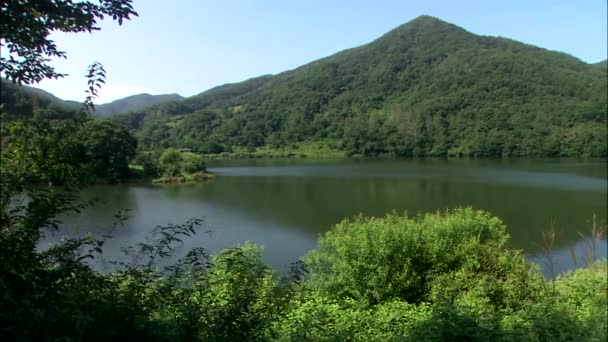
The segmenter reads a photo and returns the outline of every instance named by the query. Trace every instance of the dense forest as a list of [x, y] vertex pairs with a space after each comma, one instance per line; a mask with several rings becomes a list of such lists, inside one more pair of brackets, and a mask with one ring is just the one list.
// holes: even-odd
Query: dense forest
[[281, 148], [311, 141], [332, 143], [348, 155], [441, 156], [607, 156], [607, 71], [562, 53], [550, 51], [504, 38], [477, 36], [456, 26], [428, 16], [422, 16], [395, 29], [369, 44], [351, 49], [274, 76], [268, 75], [233, 84], [224, 85], [178, 102], [171, 102], [115, 118], [135, 133], [144, 149], [188, 148], [201, 153], [218, 153], [243, 148], [252, 151], [260, 147]]

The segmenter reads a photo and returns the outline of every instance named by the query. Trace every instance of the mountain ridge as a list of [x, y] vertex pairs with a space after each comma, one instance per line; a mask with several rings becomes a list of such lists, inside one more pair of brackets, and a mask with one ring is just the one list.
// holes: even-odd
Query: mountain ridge
[[[45, 108], [51, 105], [68, 110], [80, 110], [83, 104], [81, 102], [69, 100], [64, 100], [49, 92], [40, 88], [25, 85], [19, 86], [6, 79], [2, 78], [1, 83], [2, 103], [10, 105], [20, 101], [27, 103], [35, 103], [36, 106]], [[161, 103], [169, 101], [177, 101], [185, 98], [176, 93], [153, 95], [146, 93], [132, 95], [109, 102], [95, 105], [95, 111], [91, 114], [95, 117], [108, 117], [116, 114], [125, 113], [131, 111], [142, 110]], [[21, 108], [25, 113], [32, 112], [35, 108]]]
[[143, 149], [159, 149], [170, 147], [188, 148], [201, 153], [215, 153], [293, 146], [312, 141], [328, 143], [342, 150], [346, 155], [437, 156], [606, 156], [607, 71], [565, 53], [553, 51], [501, 37], [476, 35], [458, 26], [430, 16], [421, 16], [393, 29], [369, 43], [342, 51], [274, 75], [264, 75], [235, 83], [220, 85], [188, 98], [166, 102], [112, 117], [114, 121], [124, 124], [135, 133]]
[[242, 147], [251, 150], [264, 146], [276, 148], [308, 141], [336, 141], [345, 154], [412, 156], [420, 155], [527, 156], [606, 156], [606, 72], [565, 53], [552, 51], [506, 38], [476, 35], [457, 26], [429, 16], [423, 16], [397, 27], [373, 41], [271, 76], [264, 76], [217, 87], [181, 101], [162, 104], [117, 120], [129, 126], [139, 137], [145, 148], [185, 147], [204, 153], [228, 152]]

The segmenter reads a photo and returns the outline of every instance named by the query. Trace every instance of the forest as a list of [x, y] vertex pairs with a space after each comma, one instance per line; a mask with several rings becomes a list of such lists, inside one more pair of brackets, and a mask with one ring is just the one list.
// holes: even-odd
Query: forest
[[[132, 162], [160, 169], [170, 177], [205, 170], [204, 160], [197, 153], [216, 154], [242, 147], [250, 150], [310, 142], [332, 141], [349, 156], [606, 156], [606, 71], [566, 56], [500, 38], [478, 37], [455, 26], [424, 15], [365, 46], [343, 52], [292, 71], [222, 86], [188, 99], [164, 103], [147, 110], [101, 119], [92, 119], [93, 101], [106, 76], [102, 67], [92, 63], [88, 74], [89, 94], [79, 110], [61, 107], [14, 87], [2, 86], [2, 139], [0, 197], [0, 341], [106, 341], [110, 339], [164, 341], [605, 341], [608, 332], [607, 261], [584, 260], [586, 267], [548, 279], [517, 250], [510, 248], [506, 224], [490, 213], [465, 207], [412, 216], [394, 212], [378, 217], [355, 216], [341, 221], [318, 239], [318, 247], [292, 265], [289, 273], [280, 273], [263, 262], [263, 247], [249, 243], [212, 254], [200, 247], [180, 254], [183, 241], [205, 231], [202, 218], [157, 227], [151, 239], [124, 249], [125, 259], [114, 260], [112, 272], [99, 272], [93, 265], [112, 236], [69, 238], [45, 250], [37, 247], [44, 232], [56, 230], [66, 212], [78, 215], [89, 204], [76, 201], [78, 190], [98, 182], [119, 182], [133, 177]], [[49, 30], [84, 32], [93, 30], [104, 15], [121, 24], [137, 15], [130, 0], [67, 2], [7, 2], [1, 8], [0, 27], [3, 43], [32, 63], [1, 58], [0, 68], [11, 81], [29, 84], [43, 78], [61, 77], [44, 59], [45, 54], [62, 54], [47, 38]], [[125, 213], [116, 214], [116, 228], [127, 219]]]
[[425, 156], [474, 156], [497, 157], [529, 156], [566, 157], [606, 157], [607, 69], [585, 63], [571, 56], [502, 38], [475, 35], [456, 26], [428, 16], [422, 16], [395, 29], [369, 44], [344, 51], [283, 73], [258, 77], [239, 83], [220, 86], [181, 101], [164, 103], [146, 110], [115, 116], [113, 120], [128, 127], [139, 138], [142, 149], [189, 148], [196, 152], [208, 154], [245, 150], [250, 152], [262, 147], [278, 149], [310, 142], [334, 145], [346, 155], [373, 156], [384, 155], [400, 157]]

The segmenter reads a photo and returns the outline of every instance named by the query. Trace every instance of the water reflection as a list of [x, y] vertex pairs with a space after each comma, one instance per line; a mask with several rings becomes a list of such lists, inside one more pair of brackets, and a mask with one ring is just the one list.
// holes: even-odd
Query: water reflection
[[580, 239], [578, 232], [589, 232], [594, 213], [601, 223], [606, 221], [606, 169], [606, 162], [506, 161], [502, 160], [456, 161], [430, 159], [407, 161], [359, 160], [352, 161], [266, 160], [217, 162], [212, 169], [220, 175], [213, 180], [202, 184], [157, 186], [125, 185], [92, 187], [82, 193], [82, 200], [100, 198], [99, 204], [78, 216], [66, 217], [61, 234], [72, 234], [74, 228], [85, 227], [94, 234], [102, 234], [111, 227], [117, 210], [130, 209], [131, 217], [126, 226], [115, 233], [116, 238], [107, 247], [107, 255], [118, 254], [122, 245], [139, 241], [157, 225], [184, 222], [191, 217], [205, 217], [207, 229], [213, 230], [213, 236], [202, 235], [188, 242], [187, 246], [204, 246], [212, 251], [250, 241], [266, 246], [266, 260], [282, 268], [314, 248], [317, 237], [342, 219], [360, 213], [367, 215], [381, 216], [390, 211], [407, 212], [412, 215], [463, 206], [487, 210], [500, 217], [508, 226], [512, 245], [532, 255], [538, 254], [541, 232], [553, 224], [560, 232], [554, 246], [559, 250], [568, 249]]

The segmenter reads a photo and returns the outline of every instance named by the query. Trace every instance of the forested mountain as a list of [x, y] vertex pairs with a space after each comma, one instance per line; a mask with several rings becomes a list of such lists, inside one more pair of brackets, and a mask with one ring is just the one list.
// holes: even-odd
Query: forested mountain
[[594, 64], [593, 65], [605, 68], [608, 68], [608, 60], [605, 60]]
[[[0, 79], [0, 98], [1, 102], [4, 106], [4, 112], [11, 116], [23, 116], [30, 117], [35, 111], [52, 109], [61, 111], [80, 110], [82, 107], [82, 103], [75, 101], [63, 100], [52, 94], [44, 90], [35, 87], [25, 86], [20, 87], [5, 79]], [[152, 95], [148, 94], [139, 94], [123, 98], [109, 103], [96, 105], [93, 115], [96, 117], [106, 117], [111, 115], [133, 111], [143, 110], [147, 108], [164, 102], [180, 100], [184, 98], [177, 94]]]
[[515, 156], [606, 156], [607, 71], [583, 62], [567, 54], [547, 50], [504, 38], [475, 35], [459, 27], [428, 16], [422, 16], [391, 31], [371, 43], [324, 58], [290, 71], [218, 87], [179, 102], [171, 102], [115, 118], [135, 131], [143, 148], [186, 147], [205, 154], [229, 151], [238, 145], [251, 149], [262, 146], [278, 147], [295, 145], [303, 141], [333, 141], [348, 154], [372, 155], [387, 154], [398, 156], [436, 155]]
[[170, 101], [177, 101], [183, 99], [183, 97], [177, 94], [152, 95], [145, 93], [141, 94], [129, 96], [112, 102], [99, 105], [95, 107], [94, 117], [105, 117], [120, 113], [126, 113], [145, 109], [158, 104]]
[[73, 117], [78, 110], [82, 108], [82, 104], [74, 101], [65, 101], [57, 97], [50, 93], [38, 88], [27, 86], [18, 86], [3, 78], [0, 78], [0, 103], [2, 106], [2, 121], [4, 122], [19, 119], [31, 118], [38, 115], [42, 115], [46, 117], [63, 118]]

